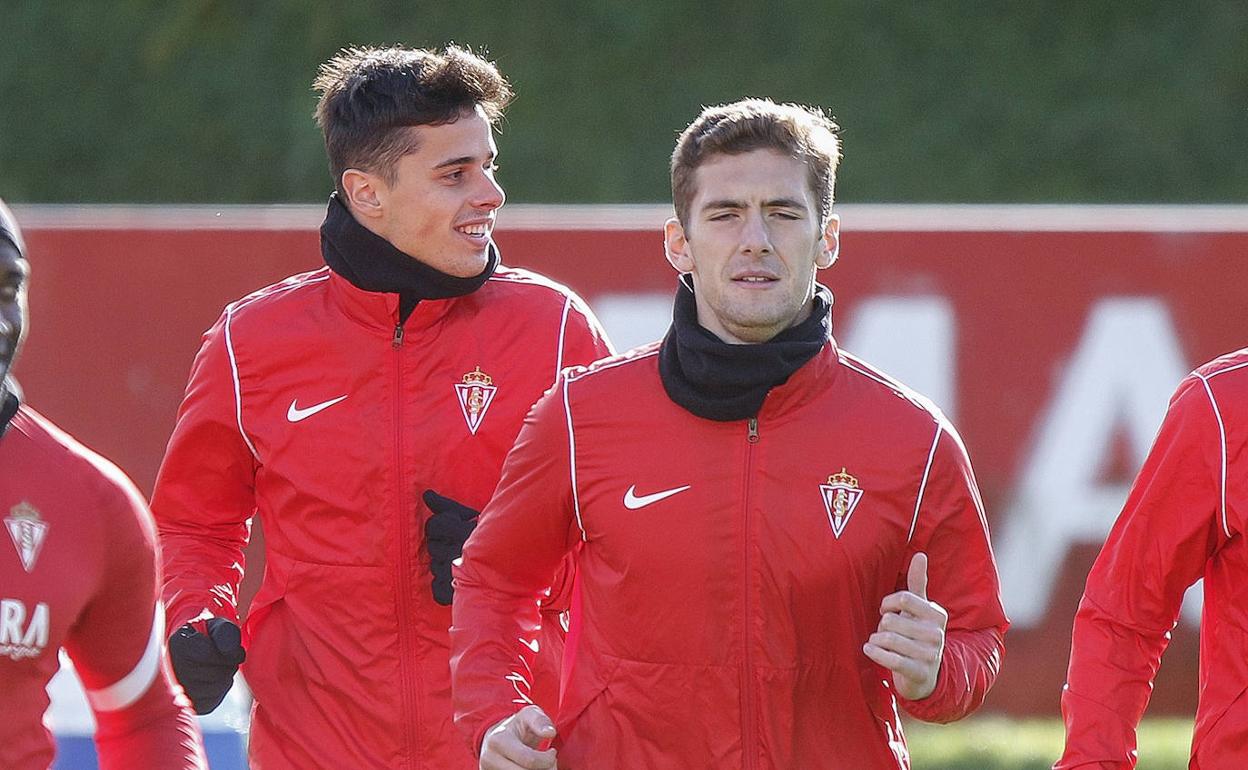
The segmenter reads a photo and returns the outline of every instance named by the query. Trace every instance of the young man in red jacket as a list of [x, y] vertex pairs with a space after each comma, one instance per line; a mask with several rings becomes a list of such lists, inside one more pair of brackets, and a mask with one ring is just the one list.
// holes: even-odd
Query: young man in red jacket
[[155, 529], [142, 497], [120, 470], [68, 436], [22, 402], [9, 372], [26, 328], [28, 268], [21, 233], [0, 201], [0, 469], [0, 509], [11, 546], [0, 557], [0, 753], [0, 766], [8, 770], [47, 770], [53, 761], [54, 741], [43, 721], [50, 702], [46, 687], [59, 668], [58, 653], [64, 646], [84, 684], [97, 726], [95, 740], [102, 769], [195, 770], [207, 768], [199, 732], [187, 702], [173, 682], [165, 651], [163, 613], [158, 597]]
[[[681, 275], [671, 329], [663, 341], [568, 373], [535, 407], [505, 465], [500, 485], [464, 551], [454, 608], [452, 670], [457, 719], [480, 754], [480, 768], [909, 768], [897, 705], [921, 719], [950, 722], [978, 707], [998, 672], [1006, 626], [984, 514], [966, 453], [953, 427], [930, 402], [838, 348], [830, 334], [831, 295], [814, 277], [837, 258], [839, 225], [830, 208], [839, 151], [835, 125], [817, 110], [756, 99], [708, 109], [682, 134], [671, 161], [676, 217], [665, 226], [668, 258]], [[555, 720], [529, 701], [523, 670], [533, 654], [517, 641], [534, 635], [539, 597], [566, 553], [579, 554], [559, 707]]]
[[1248, 515], [1248, 351], [1247, 347], [1197, 368], [1179, 387], [1123, 509], [1091, 571], [1075, 622], [1068, 676], [1061, 700], [1067, 735], [1065, 751], [1055, 769], [1121, 770], [1136, 767], [1136, 730], [1151, 693], [1152, 683], [1187, 589], [1203, 576], [1205, 597], [1201, 631], [1200, 693], [1190, 767], [1195, 770], [1245, 767], [1248, 760], [1248, 603], [1243, 600], [1248, 571], [1248, 552], [1243, 535]]
[[[449, 669], [450, 567], [494, 486], [526, 412], [566, 365], [589, 362], [610, 351], [600, 329], [582, 302], [567, 290], [533, 273], [501, 267], [491, 235], [504, 195], [497, 181], [492, 130], [512, 92], [494, 65], [455, 46], [440, 53], [400, 48], [346, 50], [323, 66], [316, 84], [322, 94], [317, 112], [336, 185], [320, 235], [325, 268], [290, 278], [231, 304], [204, 338], [156, 485], [153, 502], [164, 551], [171, 651], [176, 672], [202, 713], [220, 702], [240, 661], [256, 700], [249, 742], [253, 768], [468, 768], [476, 762], [451, 724]], [[240, 633], [235, 598], [252, 514], [264, 521], [266, 553], [265, 577]], [[558, 633], [554, 622], [540, 643], [547, 656]]]

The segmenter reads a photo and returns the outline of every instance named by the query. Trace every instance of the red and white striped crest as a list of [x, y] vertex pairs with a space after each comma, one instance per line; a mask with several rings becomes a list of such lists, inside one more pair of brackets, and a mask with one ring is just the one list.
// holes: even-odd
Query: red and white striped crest
[[843, 467], [841, 472], [830, 476], [827, 483], [820, 485], [821, 494], [833, 533], [838, 540], [862, 497], [863, 491], [859, 486], [856, 478], [848, 474]]
[[32, 571], [46, 537], [49, 525], [41, 519], [39, 512], [27, 502], [23, 501], [11, 509], [10, 516], [5, 519], [5, 523], [23, 566], [28, 573]]
[[487, 411], [497, 392], [498, 388], [494, 385], [491, 376], [484, 374], [478, 365], [473, 371], [464, 375], [461, 382], [454, 385], [460, 407], [470, 432], [475, 435], [483, 420]]

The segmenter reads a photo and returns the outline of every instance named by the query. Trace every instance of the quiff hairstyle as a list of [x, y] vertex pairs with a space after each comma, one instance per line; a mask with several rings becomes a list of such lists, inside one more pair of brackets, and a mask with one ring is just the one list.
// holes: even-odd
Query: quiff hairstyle
[[398, 159], [418, 148], [409, 127], [425, 125], [446, 125], [480, 107], [491, 124], [496, 125], [514, 94], [510, 85], [494, 64], [466, 49], [451, 44], [440, 52], [402, 47], [348, 47], [320, 66], [312, 87], [321, 95], [314, 115], [322, 132], [336, 188], [342, 193], [342, 173], [351, 167], [378, 174], [389, 183], [394, 183]]
[[681, 133], [671, 158], [671, 178], [674, 208], [682, 225], [688, 228], [690, 207], [696, 194], [695, 173], [700, 165], [716, 155], [734, 155], [761, 149], [771, 149], [800, 160], [807, 168], [809, 185], [818, 203], [821, 226], [826, 224], [831, 213], [835, 175], [841, 156], [841, 146], [838, 125], [819, 108], [789, 103], [778, 104], [769, 99], [750, 98], [724, 105], [708, 107]]

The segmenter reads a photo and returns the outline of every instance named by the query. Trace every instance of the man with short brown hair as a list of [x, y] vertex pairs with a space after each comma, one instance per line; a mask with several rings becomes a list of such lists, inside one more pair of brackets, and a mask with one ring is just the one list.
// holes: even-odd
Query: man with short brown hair
[[[840, 154], [836, 126], [819, 110], [755, 99], [707, 109], [682, 135], [671, 160], [677, 217], [665, 225], [667, 259], [680, 274], [672, 325], [664, 340], [569, 372], [538, 402], [507, 459], [497, 491], [465, 547], [454, 606], [452, 667], [457, 721], [479, 749], [481, 770], [553, 768], [841, 768], [899, 770], [910, 766], [897, 707], [930, 722], [958, 720], [978, 707], [999, 671], [1006, 625], [984, 514], [965, 449], [952, 425], [929, 401], [838, 348], [831, 336], [831, 293], [814, 280], [839, 254], [839, 221], [831, 211], [833, 180]], [[525, 704], [524, 665], [533, 655], [520, 643], [540, 620], [535, 603], [568, 552], [577, 553], [577, 575], [558, 715]]]
[[[249, 746], [254, 768], [467, 768], [474, 762], [451, 723], [448, 647], [451, 565], [497, 481], [502, 461], [528, 409], [566, 365], [588, 362], [610, 351], [600, 328], [583, 303], [567, 289], [528, 271], [504, 268], [491, 237], [504, 194], [495, 177], [497, 153], [491, 129], [510, 97], [510, 86], [491, 62], [454, 46], [439, 52], [398, 48], [348, 48], [322, 66], [316, 85], [322, 94], [317, 110], [336, 187], [321, 232], [322, 269], [289, 278], [230, 304], [203, 341], [152, 498], [166, 560], [166, 593], [174, 668], [201, 713], [220, 703], [240, 662], [256, 699]], [[265, 524], [265, 577], [241, 631], [235, 602], [250, 518], [258, 512]], [[526, 672], [540, 700], [552, 703], [561, 633], [557, 623], [547, 623], [543, 637], [525, 640], [541, 650], [537, 673]]]

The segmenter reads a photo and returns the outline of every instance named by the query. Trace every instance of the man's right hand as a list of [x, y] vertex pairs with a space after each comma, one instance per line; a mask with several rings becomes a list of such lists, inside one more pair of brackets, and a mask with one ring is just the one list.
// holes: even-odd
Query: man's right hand
[[553, 770], [556, 766], [556, 753], [554, 748], [539, 752], [539, 746], [555, 737], [556, 731], [549, 717], [538, 706], [530, 705], [497, 724], [486, 733], [482, 746], [479, 770]]
[[223, 618], [211, 618], [206, 621], [198, 621], [181, 626], [169, 639], [169, 653], [175, 675], [192, 703], [195, 712], [201, 715], [210, 713], [221, 703], [233, 682], [234, 675], [245, 658], [245, 652], [241, 644], [241, 634], [237, 625]]

